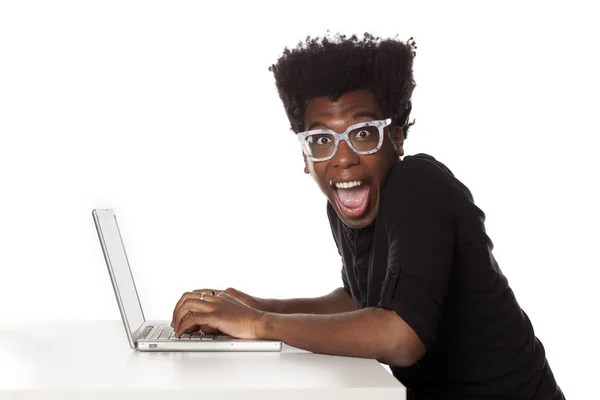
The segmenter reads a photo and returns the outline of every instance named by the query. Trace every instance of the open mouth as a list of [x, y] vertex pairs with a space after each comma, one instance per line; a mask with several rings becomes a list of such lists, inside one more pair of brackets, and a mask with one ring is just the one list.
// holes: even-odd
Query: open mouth
[[364, 214], [368, 206], [370, 191], [370, 186], [362, 181], [355, 181], [353, 182], [345, 182], [332, 185], [335, 200], [339, 208], [345, 216], [352, 218], [356, 218]]

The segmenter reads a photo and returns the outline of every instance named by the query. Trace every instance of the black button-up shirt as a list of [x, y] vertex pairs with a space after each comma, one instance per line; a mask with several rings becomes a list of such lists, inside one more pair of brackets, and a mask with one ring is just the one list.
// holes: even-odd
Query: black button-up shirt
[[352, 297], [357, 308], [376, 307], [393, 310], [414, 330], [426, 347], [426, 355], [414, 365], [406, 368], [390, 366], [394, 376], [409, 389], [409, 399], [453, 399], [457, 398], [564, 399], [546, 360], [544, 347], [535, 336], [530, 320], [522, 310], [492, 254], [493, 243], [484, 230], [485, 213], [475, 205], [470, 190], [459, 181], [445, 165], [427, 154], [417, 154], [398, 161], [392, 168], [382, 188], [378, 213], [373, 223], [365, 228], [355, 229], [344, 225], [328, 201], [327, 211], [334, 238], [342, 259], [342, 280], [344, 288]]

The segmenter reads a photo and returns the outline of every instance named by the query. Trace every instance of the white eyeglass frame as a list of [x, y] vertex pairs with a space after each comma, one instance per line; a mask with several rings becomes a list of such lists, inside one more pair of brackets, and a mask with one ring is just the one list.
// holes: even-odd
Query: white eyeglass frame
[[[384, 128], [390, 125], [392, 120], [390, 117], [384, 120], [376, 120], [354, 124], [347, 128], [345, 132], [341, 134], [329, 129], [321, 129], [305, 131], [298, 133], [297, 137], [304, 153], [311, 161], [316, 162], [325, 161], [331, 159], [336, 154], [340, 140], [344, 140], [352, 150], [358, 154], [363, 155], [373, 154], [379, 150], [383, 142], [384, 134]], [[375, 149], [368, 151], [358, 151], [352, 144], [349, 138], [349, 134], [352, 130], [369, 126], [376, 126], [379, 131], [379, 141]], [[335, 140], [333, 153], [329, 156], [324, 158], [313, 158], [306, 147], [306, 138], [310, 136], [318, 134], [329, 134], [333, 136]]]

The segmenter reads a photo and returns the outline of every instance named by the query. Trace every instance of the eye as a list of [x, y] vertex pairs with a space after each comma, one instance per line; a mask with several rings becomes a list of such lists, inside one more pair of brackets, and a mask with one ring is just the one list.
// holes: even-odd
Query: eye
[[329, 137], [325, 136], [321, 136], [314, 139], [317, 144], [324, 145], [328, 144], [332, 141], [331, 140]]
[[371, 134], [372, 133], [368, 130], [364, 129], [356, 133], [356, 137], [359, 138], [363, 139], [368, 138]]

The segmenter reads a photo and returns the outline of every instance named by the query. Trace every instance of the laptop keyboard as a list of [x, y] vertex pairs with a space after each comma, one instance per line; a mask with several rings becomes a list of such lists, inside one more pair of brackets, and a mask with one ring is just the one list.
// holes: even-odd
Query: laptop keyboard
[[175, 333], [173, 329], [170, 325], [154, 325], [146, 337], [142, 339], [147, 341], [154, 340], [173, 340], [177, 341], [182, 340], [214, 340], [214, 335], [206, 334], [201, 333], [203, 332], [195, 332], [191, 334], [184, 334], [179, 338], [175, 337]]

